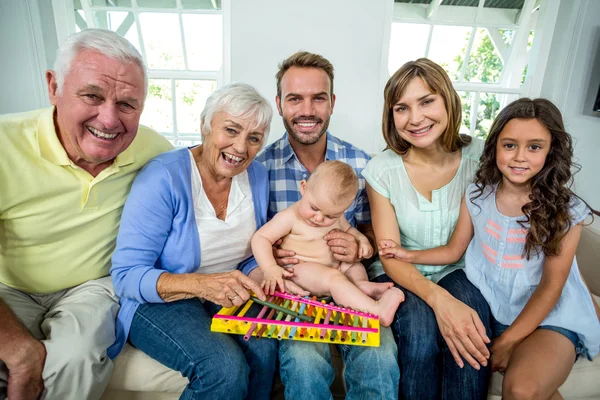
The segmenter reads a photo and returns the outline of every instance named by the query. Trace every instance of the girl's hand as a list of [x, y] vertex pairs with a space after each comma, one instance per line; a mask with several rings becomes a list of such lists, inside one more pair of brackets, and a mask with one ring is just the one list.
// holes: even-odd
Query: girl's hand
[[507, 338], [506, 335], [503, 334], [498, 337], [494, 339], [493, 343], [490, 349], [491, 353], [491, 357], [490, 359], [492, 372], [498, 371], [504, 373], [509, 361], [512, 354], [518, 343]]
[[413, 262], [414, 256], [411, 251], [403, 249], [399, 244], [392, 240], [387, 239], [383, 239], [378, 242], [379, 250], [379, 254], [381, 258], [395, 258], [399, 260], [409, 262]]
[[490, 340], [487, 335], [485, 328], [478, 315], [475, 311], [449, 294], [447, 294], [437, 299], [432, 307], [441, 333], [458, 366], [462, 368], [464, 365], [462, 358], [468, 362], [471, 366], [477, 370], [482, 366], [487, 366], [490, 353], [486, 345]]

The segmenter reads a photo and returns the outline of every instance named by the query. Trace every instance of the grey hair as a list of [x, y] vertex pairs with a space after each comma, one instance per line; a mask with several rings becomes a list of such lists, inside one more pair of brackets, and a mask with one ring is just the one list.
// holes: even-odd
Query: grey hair
[[253, 87], [244, 83], [233, 83], [224, 86], [214, 91], [207, 100], [204, 108], [201, 114], [201, 130], [203, 135], [211, 133], [211, 123], [214, 116], [220, 112], [225, 112], [235, 117], [244, 119], [251, 118], [256, 122], [256, 127], [264, 129], [264, 133], [263, 144], [266, 143], [270, 127], [273, 111], [271, 106], [267, 100]]
[[57, 50], [56, 59], [54, 65], [54, 71], [56, 76], [57, 88], [58, 93], [61, 93], [65, 78], [69, 72], [74, 59], [81, 50], [91, 50], [96, 51], [109, 58], [125, 63], [135, 63], [141, 67], [144, 77], [144, 86], [145, 94], [147, 94], [148, 84], [148, 75], [147, 68], [142, 56], [138, 51], [130, 42], [113, 31], [101, 29], [87, 29], [80, 32], [70, 35]]

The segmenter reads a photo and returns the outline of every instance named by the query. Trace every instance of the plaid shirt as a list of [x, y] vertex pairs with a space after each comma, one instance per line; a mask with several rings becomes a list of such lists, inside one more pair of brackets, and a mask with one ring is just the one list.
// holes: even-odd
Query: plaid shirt
[[[301, 198], [300, 189], [300, 181], [308, 179], [309, 173], [305, 167], [299, 161], [289, 142], [287, 132], [282, 137], [263, 150], [255, 159], [267, 167], [270, 183], [270, 191], [269, 206], [267, 218], [269, 220], [278, 212], [290, 206]], [[371, 219], [369, 205], [366, 190], [366, 182], [362, 175], [362, 171], [370, 159], [368, 154], [350, 144], [335, 137], [327, 131], [327, 144], [325, 160], [337, 160], [345, 162], [353, 167], [359, 179], [359, 190], [356, 198], [350, 207], [345, 211], [345, 216], [351, 225], [371, 223]]]

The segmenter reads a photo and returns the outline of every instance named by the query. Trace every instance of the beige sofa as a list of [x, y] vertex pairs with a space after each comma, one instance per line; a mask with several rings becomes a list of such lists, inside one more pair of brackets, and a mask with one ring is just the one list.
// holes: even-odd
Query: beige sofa
[[[115, 360], [115, 369], [108, 387], [101, 400], [173, 400], [178, 399], [181, 392], [187, 383], [186, 379], [176, 372], [168, 369], [127, 344], [124, 350]], [[583, 359], [578, 360], [569, 377], [560, 390], [565, 399], [600, 399], [600, 356], [596, 356], [593, 362]], [[600, 235], [589, 228], [585, 228], [577, 252], [578, 262], [582, 273], [591, 290], [595, 295], [600, 296], [600, 254], [597, 249], [600, 248]], [[501, 399], [502, 376], [497, 373], [492, 376], [488, 400]], [[343, 398], [341, 375], [342, 366], [338, 357], [335, 361], [337, 375], [334, 390], [339, 398]], [[274, 392], [274, 398], [283, 398], [282, 390], [279, 385]], [[596, 301], [600, 304], [600, 297], [596, 297]]]

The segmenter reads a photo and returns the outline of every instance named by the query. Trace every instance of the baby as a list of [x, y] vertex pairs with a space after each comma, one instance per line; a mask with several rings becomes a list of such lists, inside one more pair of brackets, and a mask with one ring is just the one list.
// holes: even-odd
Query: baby
[[[358, 258], [369, 258], [374, 251], [366, 237], [348, 223], [344, 216], [344, 212], [352, 203], [358, 191], [358, 179], [353, 169], [348, 164], [338, 161], [328, 161], [319, 165], [307, 181], [302, 180], [300, 188], [302, 198], [290, 207], [276, 214], [274, 218], [259, 229], [252, 238], [252, 251], [264, 275], [262, 286], [267, 294], [272, 294], [277, 288], [285, 292], [284, 276], [312, 294], [319, 296], [332, 296], [337, 304], [378, 315], [382, 326], [389, 326], [393, 321], [396, 309], [404, 299], [403, 292], [393, 287], [392, 283], [370, 283], [362, 263], [353, 263], [341, 262], [335, 259], [323, 236], [333, 229], [338, 229], [355, 237], [359, 244]], [[299, 262], [293, 269], [279, 267], [273, 255], [272, 244], [282, 238], [281, 248], [294, 251]]]

